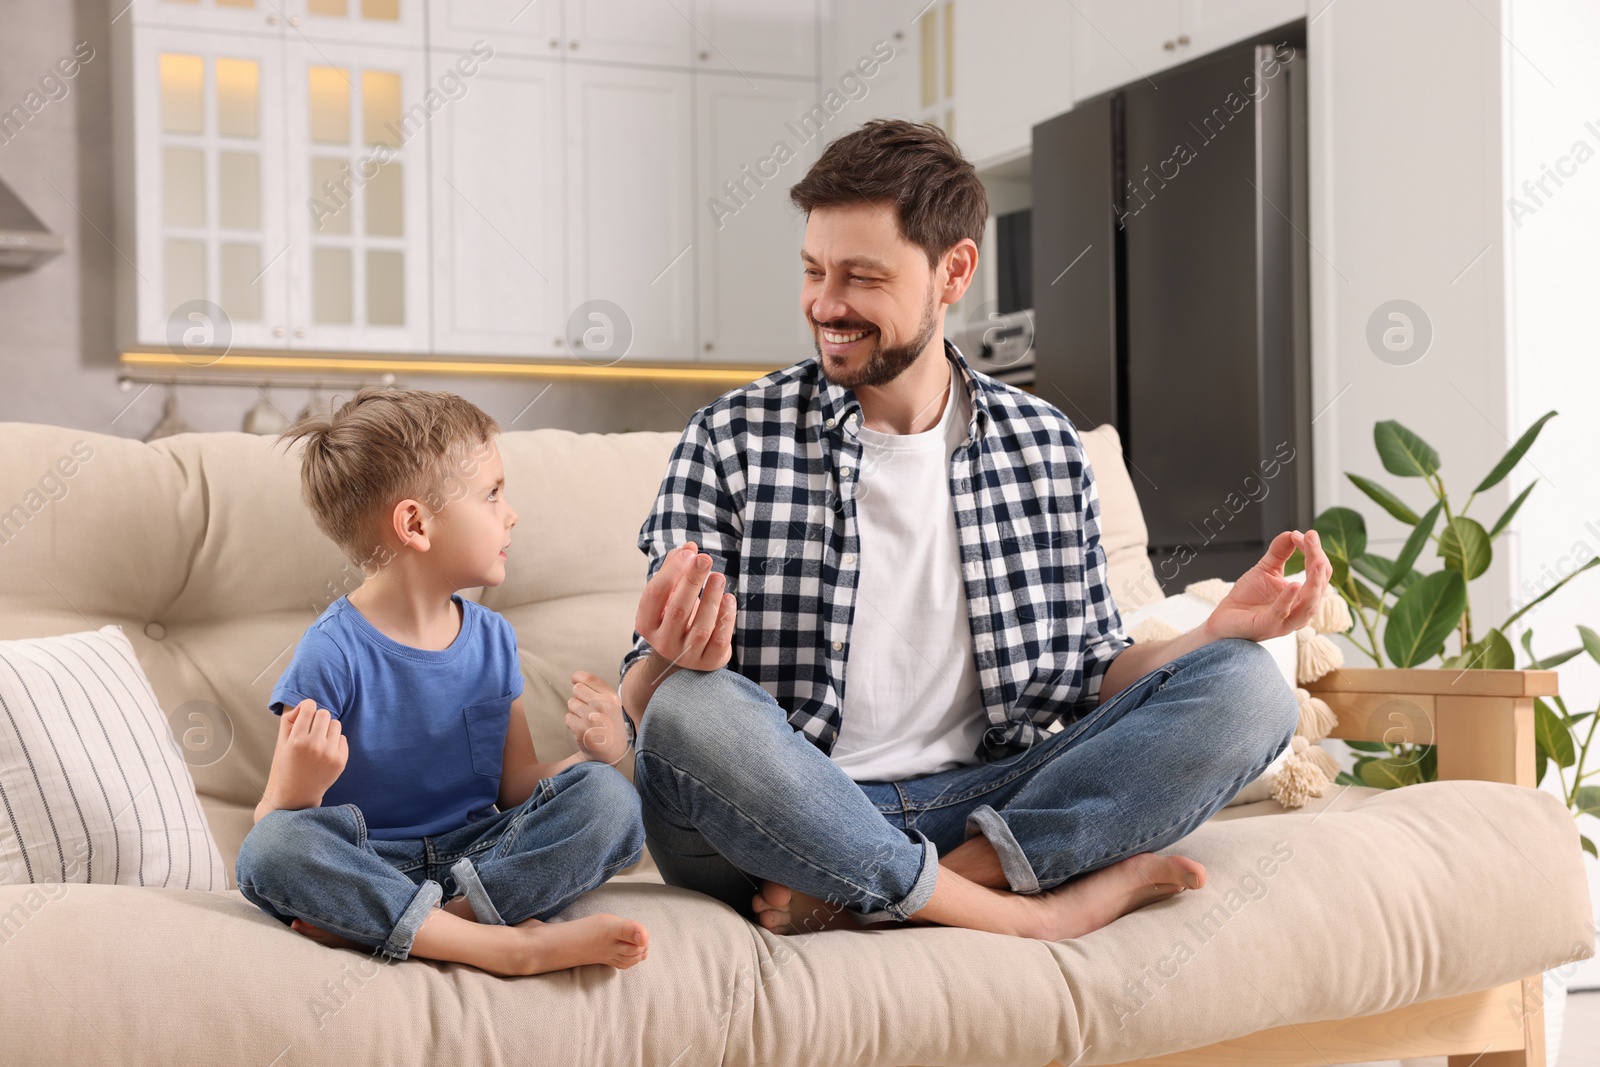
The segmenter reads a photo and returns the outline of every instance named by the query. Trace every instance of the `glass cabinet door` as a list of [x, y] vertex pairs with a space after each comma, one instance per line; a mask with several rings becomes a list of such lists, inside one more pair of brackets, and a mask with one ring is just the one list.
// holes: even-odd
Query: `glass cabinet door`
[[448, 99], [428, 94], [422, 50], [308, 43], [287, 41], [287, 175], [291, 278], [290, 347], [418, 351], [430, 348], [425, 277], [428, 234], [426, 168], [429, 127], [437, 114], [429, 102], [452, 106]]
[[135, 144], [139, 339], [197, 354], [216, 347], [281, 347], [285, 342], [287, 278], [282, 175], [282, 41], [271, 35], [222, 35], [161, 29], [140, 29], [135, 36]]

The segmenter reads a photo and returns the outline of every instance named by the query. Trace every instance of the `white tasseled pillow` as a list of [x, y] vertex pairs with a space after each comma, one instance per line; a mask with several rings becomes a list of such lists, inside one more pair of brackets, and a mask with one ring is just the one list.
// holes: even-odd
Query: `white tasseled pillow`
[[93, 883], [208, 890], [225, 889], [225, 867], [198, 800], [191, 776], [132, 647], [119, 626], [107, 625], [98, 630], [34, 639], [0, 641], [0, 884]]

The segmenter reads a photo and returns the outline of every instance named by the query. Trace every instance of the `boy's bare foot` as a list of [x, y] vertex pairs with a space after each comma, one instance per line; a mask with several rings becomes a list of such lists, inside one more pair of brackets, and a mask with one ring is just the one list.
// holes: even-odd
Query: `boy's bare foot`
[[608, 914], [597, 914], [577, 919], [552, 923], [530, 918], [505, 929], [517, 932], [518, 936], [510, 940], [503, 956], [478, 965], [484, 969], [504, 976], [529, 975], [590, 964], [603, 964], [625, 970], [644, 960], [648, 953], [648, 932], [642, 923]]
[[760, 924], [769, 931], [778, 934], [804, 933], [837, 928], [855, 929], [862, 925], [844, 907], [798, 891], [774, 881], [763, 881], [760, 889], [752, 900], [752, 907]]
[[1015, 932], [1025, 936], [1054, 941], [1080, 937], [1103, 927], [1122, 916], [1187, 889], [1198, 889], [1205, 885], [1205, 869], [1200, 863], [1186, 857], [1141, 853], [1077, 878], [1038, 895], [1015, 895], [1015, 899], [1028, 902], [1035, 914]]
[[311, 924], [302, 919], [296, 918], [290, 923], [290, 928], [316, 942], [332, 947], [361, 949], [365, 951], [366, 947], [341, 936]]

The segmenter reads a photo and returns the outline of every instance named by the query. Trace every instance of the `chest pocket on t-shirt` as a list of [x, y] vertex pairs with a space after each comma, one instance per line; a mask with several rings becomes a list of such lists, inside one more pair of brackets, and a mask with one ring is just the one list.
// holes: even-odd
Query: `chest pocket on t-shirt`
[[474, 771], [482, 775], [499, 778], [502, 774], [502, 761], [509, 723], [509, 710], [514, 696], [507, 694], [492, 700], [465, 707], [463, 713], [469, 742], [471, 761]]

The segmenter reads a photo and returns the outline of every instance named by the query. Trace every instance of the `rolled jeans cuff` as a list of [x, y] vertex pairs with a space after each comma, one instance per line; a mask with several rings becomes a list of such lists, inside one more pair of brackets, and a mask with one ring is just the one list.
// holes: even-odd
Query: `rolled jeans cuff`
[[1005, 821], [991, 805], [980, 805], [968, 814], [965, 825], [968, 838], [981, 831], [995, 850], [1003, 872], [1012, 891], [1019, 894], [1034, 894], [1040, 892], [1041, 888], [1035, 872]]
[[929, 837], [920, 830], [912, 829], [923, 845], [923, 857], [921, 869], [911, 888], [901, 900], [875, 912], [854, 912], [858, 924], [863, 925], [891, 920], [903, 922], [912, 914], [922, 909], [933, 895], [939, 867], [937, 848]]
[[482, 924], [505, 925], [504, 921], [489, 897], [474, 866], [469, 857], [463, 856], [451, 866], [450, 871], [472, 907], [476, 920]]
[[442, 897], [442, 888], [438, 882], [429, 879], [422, 882], [394, 927], [388, 939], [378, 950], [385, 956], [398, 961], [408, 958], [416, 932]]

